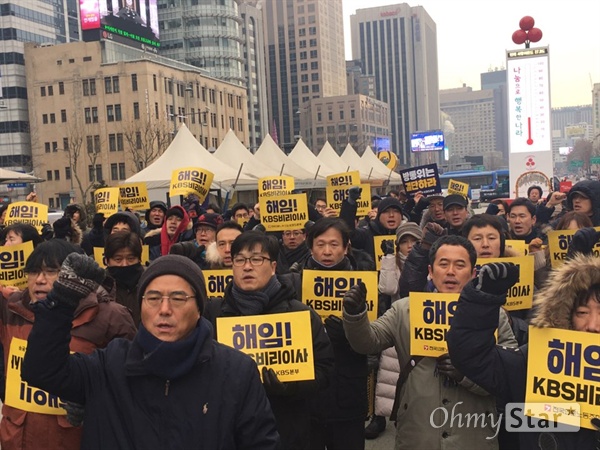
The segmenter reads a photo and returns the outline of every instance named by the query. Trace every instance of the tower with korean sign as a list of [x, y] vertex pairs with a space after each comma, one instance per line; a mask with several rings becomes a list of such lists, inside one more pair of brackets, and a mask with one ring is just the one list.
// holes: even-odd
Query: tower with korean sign
[[541, 30], [533, 27], [534, 19], [526, 15], [520, 22], [520, 29], [513, 34], [513, 42], [526, 45], [525, 49], [507, 51], [507, 67], [509, 142], [509, 161], [511, 197], [526, 197], [528, 187], [535, 185], [541, 186], [545, 195], [552, 191], [553, 165], [550, 106], [549, 53], [549, 47], [529, 48], [529, 42], [538, 42], [542, 36]]

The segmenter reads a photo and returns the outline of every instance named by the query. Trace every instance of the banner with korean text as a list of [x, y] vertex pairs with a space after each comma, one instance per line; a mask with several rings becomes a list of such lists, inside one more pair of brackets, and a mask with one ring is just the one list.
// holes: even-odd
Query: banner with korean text
[[[529, 326], [529, 333], [526, 393], [526, 406], [530, 408], [530, 403], [543, 405], [547, 412], [560, 413], [556, 415], [559, 422], [590, 429], [597, 430], [591, 423], [591, 419], [596, 418], [600, 419], [600, 342], [596, 333], [549, 328], [540, 328]], [[571, 408], [564, 411], [557, 411], [555, 404], [567, 402], [578, 404], [581, 411]]]
[[464, 196], [464, 197], [468, 197], [469, 188], [469, 184], [467, 183], [461, 182], [456, 180], [450, 179], [448, 185], [448, 195], [454, 194], [458, 194]]
[[263, 366], [273, 369], [281, 382], [311, 380], [315, 379], [314, 366], [314, 360], [310, 314], [309, 310], [296, 312], [251, 316], [223, 317], [217, 318], [217, 330], [218, 342], [227, 345], [248, 355], [255, 361], [260, 373]]
[[343, 298], [346, 292], [353, 286], [361, 282], [365, 284], [367, 289], [367, 314], [371, 322], [377, 319], [378, 294], [378, 273], [374, 271], [343, 271], [311, 270], [305, 269], [302, 273], [302, 302], [309, 306], [319, 314], [323, 320], [330, 315], [342, 317], [343, 309]]
[[259, 199], [261, 222], [267, 231], [273, 231], [296, 230], [304, 229], [305, 225], [308, 220], [308, 207], [306, 193], [276, 197], [263, 197]]
[[94, 193], [95, 211], [98, 213], [104, 213], [105, 218], [107, 218], [114, 213], [118, 212], [119, 206], [119, 187], [111, 187], [109, 188], [105, 188], [97, 189]]
[[208, 298], [224, 298], [225, 289], [229, 283], [233, 280], [233, 271], [230, 269], [225, 269], [221, 270], [204, 270], [202, 271], [205, 281]]
[[44, 223], [48, 223], [48, 206], [40, 203], [34, 202], [24, 201], [20, 202], [9, 203], [5, 216], [4, 226], [8, 226], [18, 222], [21, 223], [27, 223], [35, 227], [39, 233], [41, 231]]
[[33, 242], [29, 241], [21, 244], [10, 246], [0, 246], [0, 285], [7, 286], [13, 286], [23, 290], [27, 288], [27, 274], [23, 271], [27, 260], [33, 251]]
[[295, 188], [295, 181], [293, 177], [289, 176], [285, 176], [274, 176], [259, 178], [258, 183], [258, 195], [259, 199], [265, 197], [272, 197], [292, 195]]
[[194, 194], [199, 198], [199, 202], [202, 203], [208, 194], [214, 177], [213, 173], [205, 169], [194, 167], [187, 167], [184, 168], [173, 170], [170, 185], [169, 194], [170, 198], [179, 195], [185, 196], [189, 194]]
[[519, 282], [512, 287], [508, 292], [505, 307], [509, 311], [524, 309], [530, 309], [532, 305], [534, 286], [534, 257], [531, 255], [526, 256], [503, 258], [489, 258], [477, 259], [476, 268], [478, 274], [481, 265], [490, 263], [499, 262], [513, 263], [519, 267]]
[[509, 248], [513, 250], [518, 256], [525, 256], [529, 254], [529, 251], [528, 246], [524, 240], [512, 240], [506, 239], [505, 244], [506, 248]]
[[446, 294], [433, 292], [410, 292], [409, 297], [410, 339], [410, 354], [416, 356], [437, 357], [448, 352], [446, 336], [458, 303], [459, 293]]
[[[569, 247], [573, 236], [577, 230], [552, 230], [547, 233], [549, 257], [553, 269], [560, 267], [564, 262], [566, 260]], [[597, 242], [592, 249], [593, 256], [600, 257], [600, 242]], [[595, 231], [600, 231], [600, 227], [595, 227]]]
[[134, 210], [145, 210], [150, 209], [149, 195], [148, 194], [146, 183], [143, 182], [139, 183], [135, 183], [120, 185], [119, 188], [119, 198], [121, 206], [124, 209], [128, 208]]
[[384, 253], [382, 248], [382, 244], [384, 241], [388, 241], [392, 243], [395, 249], [395, 243], [396, 235], [395, 234], [391, 235], [382, 235], [373, 237], [374, 245], [374, 252], [376, 268], [378, 272], [381, 268], [381, 263]]
[[367, 215], [371, 209], [371, 187], [369, 183], [360, 183], [360, 175], [358, 171], [350, 171], [352, 172], [341, 173], [333, 175], [327, 176], [326, 197], [327, 207], [333, 209], [339, 214], [343, 200], [348, 198], [348, 190], [354, 186], [358, 186], [362, 189], [360, 198], [357, 201], [357, 211], [356, 215], [360, 217]]
[[399, 173], [402, 178], [406, 193], [412, 196], [417, 192], [422, 192], [425, 196], [442, 193], [437, 164], [432, 164], [425, 165], [399, 171]]

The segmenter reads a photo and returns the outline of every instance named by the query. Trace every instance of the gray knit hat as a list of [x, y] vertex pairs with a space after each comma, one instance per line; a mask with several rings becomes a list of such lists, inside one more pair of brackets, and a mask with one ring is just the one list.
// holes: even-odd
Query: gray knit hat
[[404, 222], [397, 228], [396, 233], [396, 245], [398, 245], [403, 236], [408, 234], [414, 237], [420, 241], [422, 238], [423, 232], [421, 228], [417, 224], [413, 222]]
[[138, 301], [141, 303], [143, 295], [148, 285], [154, 279], [159, 276], [166, 275], [174, 275], [182, 277], [190, 284], [196, 295], [196, 300], [200, 313], [202, 314], [204, 306], [207, 300], [206, 288], [203, 274], [199, 267], [190, 259], [180, 255], [165, 255], [154, 260], [143, 273], [139, 281], [137, 295]]

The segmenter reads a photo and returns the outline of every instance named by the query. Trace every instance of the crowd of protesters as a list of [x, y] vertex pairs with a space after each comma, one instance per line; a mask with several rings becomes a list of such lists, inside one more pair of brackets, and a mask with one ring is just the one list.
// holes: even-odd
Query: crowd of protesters
[[[153, 200], [146, 212], [123, 211], [107, 216], [98, 212], [88, 219], [83, 205], [68, 204], [63, 217], [39, 230], [23, 222], [1, 227], [3, 247], [32, 241], [34, 248], [25, 265], [27, 287], [0, 286], [0, 342], [3, 348], [2, 419], [0, 423], [0, 443], [3, 449], [152, 448], [364, 450], [366, 439], [376, 439], [392, 421], [396, 430], [395, 449], [596, 449], [599, 432], [583, 428], [577, 433], [508, 433], [495, 431], [490, 423], [468, 428], [452, 423], [433, 428], [443, 411], [502, 416], [507, 402], [524, 402], [529, 325], [600, 333], [600, 261], [592, 252], [600, 236], [593, 226], [600, 226], [600, 181], [580, 181], [567, 194], [552, 192], [544, 200], [540, 186], [530, 187], [527, 197], [492, 201], [484, 214], [473, 214], [467, 197], [458, 194], [408, 195], [400, 190], [371, 198], [373, 209], [364, 217], [356, 216], [362, 189], [353, 186], [337, 214], [322, 197], [309, 204], [309, 221], [301, 228], [270, 233], [261, 222], [259, 205], [235, 204], [223, 212], [217, 204], [202, 204], [192, 197], [175, 206]], [[309, 311], [314, 370], [314, 380], [284, 382], [266, 365], [259, 370], [251, 358], [218, 342], [217, 319]], [[410, 292], [452, 293], [460, 295], [448, 338], [448, 352], [436, 358], [410, 354]], [[376, 320], [369, 319], [365, 284], [355, 284], [343, 296], [343, 314], [323, 319], [303, 301], [304, 271], [377, 271]], [[14, 343], [28, 341], [20, 365], [22, 381], [59, 397], [65, 413], [46, 413], [6, 400]], [[534, 307], [510, 312], [503, 308], [508, 290], [519, 281], [519, 267], [505, 261], [485, 264], [485, 259], [517, 256], [506, 240], [521, 241], [534, 261]], [[546, 234], [551, 230], [577, 230], [571, 241], [567, 260], [560, 268], [552, 268]], [[232, 277], [221, 298], [209, 297], [202, 270], [231, 270]], [[100, 252], [103, 269], [93, 258]]]

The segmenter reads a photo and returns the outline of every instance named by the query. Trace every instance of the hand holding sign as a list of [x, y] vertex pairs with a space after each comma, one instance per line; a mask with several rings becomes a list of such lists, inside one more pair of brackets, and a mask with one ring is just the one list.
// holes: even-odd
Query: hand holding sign
[[476, 289], [489, 294], [496, 295], [506, 295], [507, 291], [519, 281], [519, 267], [512, 263], [490, 263], [481, 267], [478, 277], [475, 279], [476, 285]]
[[392, 255], [395, 253], [394, 242], [393, 240], [385, 240], [381, 242], [381, 249], [384, 255]]
[[358, 315], [366, 310], [366, 299], [367, 291], [366, 287], [364, 283], [360, 282], [349, 289], [344, 296], [343, 303], [344, 308], [348, 314], [353, 315]]

